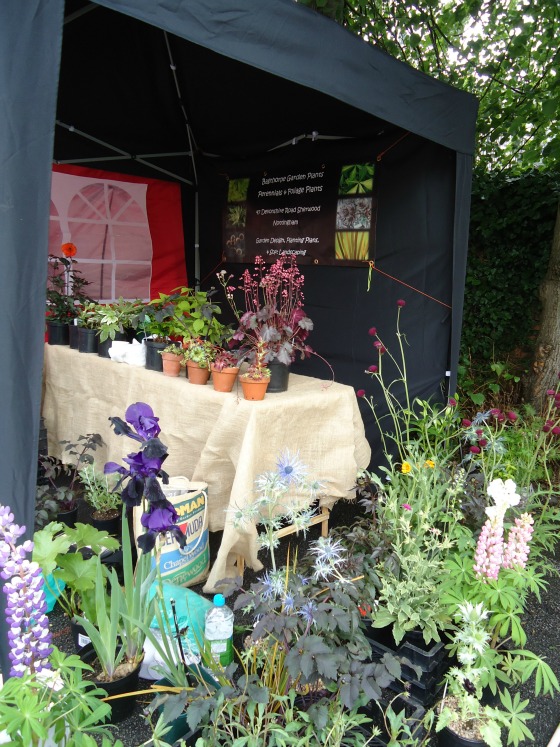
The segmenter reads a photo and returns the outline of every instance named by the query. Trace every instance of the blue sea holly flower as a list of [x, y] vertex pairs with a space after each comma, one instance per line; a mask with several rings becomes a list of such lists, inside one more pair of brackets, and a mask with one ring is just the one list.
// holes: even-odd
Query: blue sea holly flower
[[137, 402], [126, 409], [125, 416], [125, 420], [133, 426], [137, 432], [139, 436], [145, 440], [156, 438], [162, 430], [158, 424], [159, 418], [155, 417], [152, 408], [145, 403]]
[[300, 481], [305, 476], [305, 467], [298, 457], [299, 453], [293, 454], [287, 449], [278, 457], [277, 464], [278, 475], [288, 484]]

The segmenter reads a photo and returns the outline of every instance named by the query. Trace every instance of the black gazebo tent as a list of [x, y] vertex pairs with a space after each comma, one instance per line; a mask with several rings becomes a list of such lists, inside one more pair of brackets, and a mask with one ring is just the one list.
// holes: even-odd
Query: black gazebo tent
[[[471, 172], [477, 100], [397, 62], [330, 21], [289, 0], [104, 0], [98, 4], [75, 0], [4, 0], [0, 12], [0, 234], [1, 306], [6, 348], [0, 360], [2, 428], [0, 432], [2, 478], [0, 504], [11, 506], [17, 521], [32, 528], [41, 391], [44, 307], [51, 162], [78, 163], [122, 172], [177, 180], [182, 184], [189, 277], [210, 285], [221, 262], [221, 217], [226, 175], [257, 173], [259, 169], [318, 160], [362, 158], [365, 152], [376, 161], [379, 180], [375, 265], [371, 290], [367, 290], [368, 267], [305, 266], [306, 309], [316, 325], [310, 342], [334, 367], [337, 380], [368, 390], [370, 385], [364, 371], [375, 359], [367, 331], [374, 324], [389, 340], [394, 331], [396, 299], [407, 299], [404, 326], [409, 346], [409, 383], [412, 396], [444, 396], [453, 390], [459, 349], [470, 202]], [[311, 361], [297, 370], [325, 377], [328, 373]], [[374, 440], [370, 417], [364, 409], [366, 427]]]

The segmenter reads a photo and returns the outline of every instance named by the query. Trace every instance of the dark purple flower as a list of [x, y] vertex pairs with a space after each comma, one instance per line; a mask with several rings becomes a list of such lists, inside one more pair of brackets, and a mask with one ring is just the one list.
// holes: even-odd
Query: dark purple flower
[[482, 448], [483, 448], [486, 446], [487, 446], [488, 441], [485, 439], [481, 439], [478, 441], [478, 445]]
[[406, 305], [406, 301], [402, 299], [398, 299], [400, 300], [397, 300], [397, 306], [401, 308], [405, 306]]
[[518, 415], [513, 411], [509, 411], [505, 414], [507, 414], [507, 418], [511, 421], [514, 422], [518, 419]]
[[545, 423], [545, 424], [542, 429], [542, 430], [544, 433], [548, 433], [551, 429], [551, 426], [547, 423]]
[[551, 432], [555, 435], [560, 435], [560, 427], [558, 426], [556, 426], [552, 428]]
[[144, 513], [141, 518], [141, 525], [152, 531], [159, 532], [164, 532], [169, 530], [176, 523], [179, 518], [177, 512], [173, 506], [167, 499], [160, 502], [151, 504], [150, 510]]
[[362, 398], [364, 397], [366, 393], [364, 389], [358, 389], [356, 393], [357, 397]]
[[158, 424], [159, 418], [155, 417], [152, 408], [145, 403], [137, 402], [126, 409], [125, 416], [126, 421], [132, 425], [140, 436], [145, 440], [156, 438], [162, 430]]
[[472, 425], [472, 421], [468, 419], [463, 419], [462, 421], [462, 425], [465, 427], [469, 427]]
[[470, 447], [470, 452], [474, 454], [478, 454], [482, 452], [481, 451], [480, 447], [474, 445]]

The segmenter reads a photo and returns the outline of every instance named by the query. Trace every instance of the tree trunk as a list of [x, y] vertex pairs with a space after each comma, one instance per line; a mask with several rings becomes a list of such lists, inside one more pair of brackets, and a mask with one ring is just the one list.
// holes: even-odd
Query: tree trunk
[[544, 409], [547, 389], [555, 388], [560, 370], [560, 203], [559, 201], [548, 269], [540, 288], [540, 296], [542, 307], [539, 331], [536, 342], [532, 365], [524, 383], [525, 400], [531, 403], [539, 413]]

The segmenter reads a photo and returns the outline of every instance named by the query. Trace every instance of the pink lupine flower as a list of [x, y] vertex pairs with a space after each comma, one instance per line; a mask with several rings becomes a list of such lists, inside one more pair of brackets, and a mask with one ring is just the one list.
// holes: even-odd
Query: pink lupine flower
[[503, 540], [503, 523], [499, 521], [488, 519], [485, 523], [480, 533], [475, 554], [475, 563], [473, 568], [477, 577], [492, 579], [497, 579], [502, 562], [504, 545]]
[[533, 531], [533, 519], [530, 514], [526, 513], [515, 519], [515, 524], [510, 530], [506, 547], [504, 549], [502, 564], [503, 568], [510, 568], [517, 567], [524, 568], [526, 564], [530, 550], [529, 545]]

